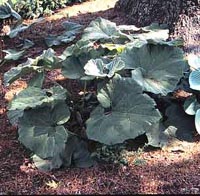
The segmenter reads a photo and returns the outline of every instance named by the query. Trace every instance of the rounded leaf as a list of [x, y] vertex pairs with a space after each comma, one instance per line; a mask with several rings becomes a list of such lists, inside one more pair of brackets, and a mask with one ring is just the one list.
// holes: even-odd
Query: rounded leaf
[[139, 48], [131, 47], [127, 47], [127, 49], [120, 55], [122, 59], [125, 63], [125, 69], [133, 69], [132, 74], [133, 78], [141, 85], [144, 91], [148, 91], [157, 94], [162, 93], [160, 94], [165, 95], [170, 92], [173, 91], [176, 85], [182, 76], [185, 66], [185, 62], [182, 49], [177, 48], [164, 45], [156, 45], [146, 44]]
[[142, 93], [142, 89], [133, 79], [127, 78], [122, 78], [118, 74], [98, 92], [98, 99], [100, 103], [104, 106], [110, 106], [111, 110], [107, 115], [103, 107], [99, 106], [92, 112], [90, 117], [87, 122], [87, 131], [88, 138], [94, 140], [110, 145], [121, 143], [128, 139], [133, 139], [140, 135], [144, 134], [151, 126], [152, 124], [157, 122], [160, 120], [161, 116], [159, 112], [155, 107], [155, 102], [148, 96]]
[[189, 76], [189, 80], [190, 88], [196, 90], [200, 90], [200, 70], [194, 70], [196, 71], [192, 71]]
[[47, 158], [51, 158], [55, 156], [63, 151], [68, 137], [68, 133], [65, 128], [60, 124], [67, 122], [70, 116], [69, 109], [65, 103], [58, 103], [53, 108], [49, 107], [38, 108], [24, 111], [23, 117], [19, 118], [19, 141], [23, 143], [27, 147], [31, 150], [37, 155], [44, 159]]

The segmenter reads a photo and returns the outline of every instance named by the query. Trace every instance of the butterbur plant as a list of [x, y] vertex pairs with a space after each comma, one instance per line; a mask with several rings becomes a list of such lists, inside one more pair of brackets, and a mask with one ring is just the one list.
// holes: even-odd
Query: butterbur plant
[[[138, 28], [134, 26], [118, 26], [114, 23], [102, 18], [98, 18], [91, 22], [88, 27], [84, 29], [82, 37], [74, 44], [66, 48], [62, 55], [57, 56], [55, 52], [50, 48], [34, 59], [29, 59], [24, 63], [10, 69], [4, 76], [4, 84], [9, 85], [27, 74], [34, 73], [33, 78], [28, 83], [28, 87], [13, 98], [8, 107], [8, 116], [12, 124], [18, 124], [19, 141], [34, 153], [33, 160], [38, 168], [45, 170], [49, 170], [63, 166], [67, 166], [88, 167], [93, 165], [95, 161], [91, 158], [87, 143], [93, 141], [108, 145], [120, 144], [128, 140], [146, 134], [149, 143], [146, 145], [152, 145], [158, 147], [163, 147], [168, 141], [171, 129], [175, 130], [178, 128], [164, 124], [164, 120], [165, 113], [161, 112], [157, 104], [159, 97], [168, 99], [174, 90], [182, 77], [187, 65], [182, 49], [179, 48], [180, 41], [166, 41], [168, 37], [168, 30], [164, 27], [156, 24], [143, 28]], [[48, 88], [45, 85], [46, 70], [54, 70], [55, 69], [61, 69], [62, 75], [66, 78], [66, 82], [73, 80], [80, 84], [84, 82], [84, 87], [80, 86], [85, 93], [82, 95], [77, 95], [75, 99], [71, 92], [62, 85], [57, 83]], [[86, 87], [93, 85], [93, 91]], [[78, 114], [75, 118], [73, 114]]]

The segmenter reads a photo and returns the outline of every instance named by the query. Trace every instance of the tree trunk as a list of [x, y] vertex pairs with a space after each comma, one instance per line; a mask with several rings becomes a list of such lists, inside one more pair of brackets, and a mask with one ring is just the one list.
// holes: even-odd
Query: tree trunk
[[116, 3], [115, 10], [125, 12], [128, 20], [128, 24], [133, 24], [139, 27], [144, 26], [150, 25], [151, 23], [156, 22], [160, 24], [168, 24], [170, 32], [171, 37], [176, 38], [181, 36], [184, 40], [185, 51], [189, 53], [191, 52], [200, 54], [200, 0], [120, 0]]

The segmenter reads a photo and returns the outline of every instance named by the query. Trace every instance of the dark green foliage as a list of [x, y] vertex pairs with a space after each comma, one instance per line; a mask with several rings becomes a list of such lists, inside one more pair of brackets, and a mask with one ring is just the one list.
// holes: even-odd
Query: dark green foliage
[[24, 18], [33, 18], [40, 17], [40, 16], [52, 14], [54, 10], [66, 7], [68, 5], [73, 4], [71, 3], [83, 2], [83, 0], [53, 0], [55, 1], [49, 0], [18, 0], [14, 5], [14, 9]]

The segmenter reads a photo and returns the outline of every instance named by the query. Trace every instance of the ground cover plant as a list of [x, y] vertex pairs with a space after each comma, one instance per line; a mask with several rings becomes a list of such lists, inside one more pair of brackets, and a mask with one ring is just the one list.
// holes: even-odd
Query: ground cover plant
[[[164, 95], [142, 91], [154, 100], [155, 106], [162, 116], [160, 124], [155, 124], [156, 128], [133, 139], [126, 139], [123, 143], [108, 145], [89, 139], [86, 132], [90, 115], [96, 108], [100, 106], [100, 102], [97, 98], [97, 93], [103, 94], [101, 88], [105, 84], [105, 92], [113, 78], [117, 79], [117, 74], [124, 78], [138, 77], [134, 71], [141, 73], [146, 88], [148, 79], [144, 71], [149, 72], [143, 64], [144, 70], [132, 68], [118, 71], [112, 77], [113, 73], [106, 71], [106, 81], [99, 77], [87, 82], [82, 79], [69, 79], [63, 76], [64, 69], [51, 69], [45, 68], [42, 88], [43, 92], [50, 96], [52, 92], [58, 90], [57, 86], [62, 86], [63, 95], [67, 92], [67, 107], [70, 111], [70, 119], [65, 123], [57, 126], [58, 119], [53, 116], [43, 114], [49, 130], [61, 130], [62, 126], [77, 137], [69, 137], [66, 147], [71, 143], [82, 145], [87, 159], [92, 157], [91, 168], [78, 168], [77, 153], [73, 154], [70, 167], [65, 156], [61, 157], [62, 163], [61, 168], [46, 172], [37, 169], [35, 165], [41, 168], [43, 161], [18, 140], [19, 136], [17, 122], [13, 119], [14, 126], [9, 122], [8, 117], [11, 113], [7, 111], [12, 99], [18, 95], [21, 90], [27, 88], [32, 78], [36, 78], [37, 71], [29, 72], [10, 84], [4, 86], [3, 76], [9, 69], [25, 63], [28, 59], [39, 60], [39, 65], [43, 64], [41, 60], [50, 46], [53, 50], [47, 52], [52, 53], [62, 61], [66, 59], [63, 53], [64, 49], [73, 44], [80, 45], [79, 41], [86, 27], [99, 16], [116, 23], [124, 34], [138, 34], [133, 37], [144, 37], [143, 30], [135, 27], [134, 31], [130, 30], [130, 26], [121, 26], [121, 24], [130, 24], [125, 14], [108, 8], [112, 8], [117, 0], [106, 0], [103, 5], [101, 0], [95, 0], [57, 10], [54, 14], [41, 20], [41, 23], [35, 23], [11, 39], [8, 35], [9, 29], [16, 21], [3, 20], [0, 48], [2, 62], [0, 70], [0, 165], [1, 178], [0, 183], [0, 194], [85, 194], [137, 194], [158, 193], [171, 194], [199, 193], [198, 175], [199, 171], [199, 136], [195, 127], [195, 114], [197, 110], [193, 106], [193, 101], [198, 99], [198, 90], [191, 89], [190, 73], [198, 69], [194, 69], [197, 57], [193, 56], [185, 58], [187, 65], [187, 60], [190, 67], [183, 75], [173, 91]], [[104, 48], [109, 54], [103, 62], [106, 66], [111, 60], [122, 58], [121, 53], [125, 44], [100, 43], [95, 41], [94, 46], [95, 50], [101, 45], [102, 56], [96, 61], [101, 64]], [[67, 31], [63, 22], [73, 26], [71, 22], [82, 25], [73, 41], [69, 41], [71, 36], [67, 36], [67, 42], [62, 38]], [[105, 109], [105, 116], [111, 114], [115, 117], [118, 112], [121, 101], [117, 102], [112, 99], [114, 107]], [[184, 38], [184, 51], [189, 52], [186, 48], [194, 43], [194, 40], [189, 42]], [[17, 61], [11, 49], [17, 52], [24, 51]], [[171, 40], [171, 43], [181, 47], [182, 40]], [[30, 25], [34, 20], [23, 20], [22, 25]], [[149, 144], [158, 145], [157, 141], [163, 141], [157, 149]], [[46, 169], [50, 169], [51, 164], [45, 159]], [[163, 130], [162, 134], [157, 134], [158, 126]], [[89, 68], [83, 72], [91, 77]], [[190, 32], [198, 32], [190, 26]], [[52, 128], [51, 121], [55, 122], [56, 126]], [[30, 116], [30, 112], [28, 117], [23, 119], [23, 124]], [[113, 48], [117, 46], [117, 56]], [[181, 29], [180, 23], [177, 23], [178, 29]], [[196, 47], [199, 39], [195, 39]], [[153, 14], [149, 20], [154, 20]], [[96, 114], [90, 117], [96, 119]], [[37, 123], [37, 129], [42, 124]], [[122, 85], [115, 86], [115, 96], [117, 87]], [[52, 45], [48, 46], [48, 39]], [[70, 149], [66, 153], [68, 158], [69, 153]], [[147, 138], [148, 132], [152, 134]], [[6, 54], [10, 59], [5, 59]], [[46, 111], [51, 111], [47, 106]], [[142, 82], [140, 76], [138, 81]], [[50, 100], [46, 99], [45, 104]], [[52, 110], [57, 111], [58, 107]], [[43, 77], [40, 73], [38, 77]], [[193, 114], [189, 114], [189, 109]], [[135, 43], [143, 44], [137, 41]]]
[[[146, 145], [163, 148], [173, 138], [192, 140], [194, 132], [184, 129], [184, 123], [180, 123], [174, 117], [177, 111], [173, 112], [178, 105], [173, 99], [173, 92], [178, 89], [186, 90], [190, 89], [187, 80], [189, 69], [188, 63], [181, 48], [182, 44], [181, 39], [168, 41], [169, 32], [165, 25], [153, 24], [143, 28], [138, 28], [132, 25], [119, 25], [102, 18], [98, 18], [93, 21], [83, 30], [81, 25], [65, 21], [63, 25], [68, 30], [62, 35], [48, 37], [45, 41], [48, 46], [58, 45], [63, 42], [69, 43], [75, 39], [77, 34], [83, 31], [81, 38], [76, 42], [65, 49], [62, 55], [57, 56], [52, 48], [47, 49], [39, 56], [33, 59], [29, 58], [26, 62], [12, 68], [4, 74], [4, 84], [9, 85], [21, 77], [31, 74], [31, 78], [26, 89], [17, 94], [9, 104], [8, 116], [12, 124], [18, 126], [19, 141], [33, 152], [33, 159], [37, 167], [44, 170], [49, 170], [63, 166], [69, 166], [88, 167], [93, 165], [95, 161], [88, 149], [87, 145], [90, 140], [106, 145], [117, 145], [145, 134], [148, 141]], [[63, 76], [68, 80], [75, 80], [81, 84], [83, 92], [75, 98], [69, 91], [54, 81], [49, 88], [45, 81], [47, 71], [60, 68]], [[187, 122], [190, 117], [184, 114], [178, 118]], [[77, 126], [76, 131], [71, 128], [72, 119]], [[164, 112], [158, 105], [162, 103], [166, 105]], [[95, 87], [91, 92], [89, 86]]]
[[[63, 8], [69, 5], [76, 3], [80, 3], [84, 1], [85, 0], [57, 0], [53, 1], [49, 0], [42, 0], [44, 1], [38, 0], [8, 0], [8, 2], [16, 12], [20, 14], [24, 19], [27, 18], [34, 18], [41, 17], [41, 16], [53, 14], [56, 9]], [[3, 0], [2, 3], [7, 1], [5, 1]]]

